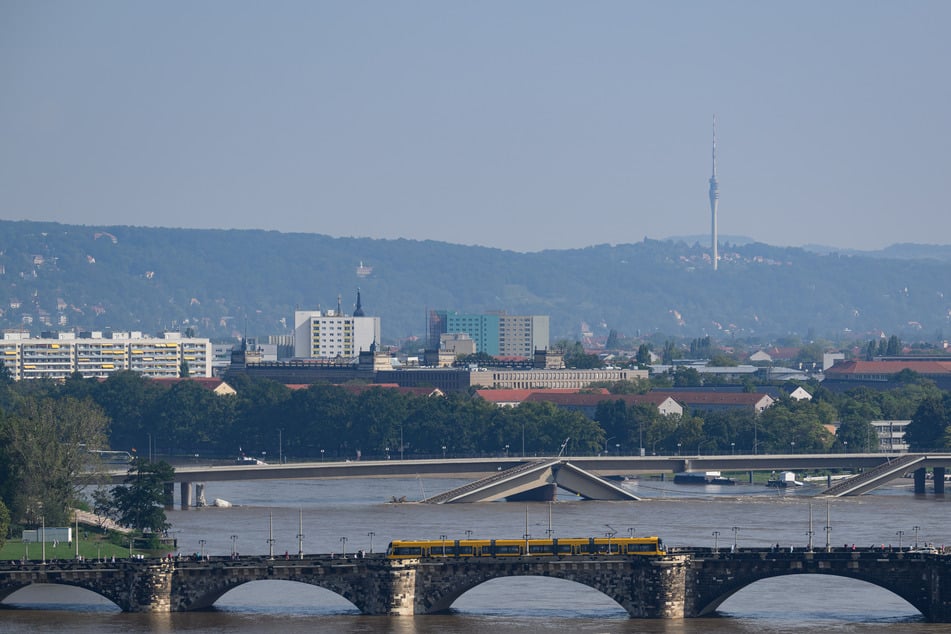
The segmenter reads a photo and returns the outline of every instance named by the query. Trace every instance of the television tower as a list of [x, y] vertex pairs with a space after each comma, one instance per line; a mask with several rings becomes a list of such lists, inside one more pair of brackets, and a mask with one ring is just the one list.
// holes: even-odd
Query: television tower
[[717, 163], [716, 160], [716, 116], [714, 113], [713, 120], [712, 168], [712, 175], [709, 181], [710, 186], [709, 191], [709, 196], [711, 211], [711, 244], [713, 268], [716, 271], [718, 267], [718, 238], [717, 215], [718, 208], [719, 190], [716, 172]]

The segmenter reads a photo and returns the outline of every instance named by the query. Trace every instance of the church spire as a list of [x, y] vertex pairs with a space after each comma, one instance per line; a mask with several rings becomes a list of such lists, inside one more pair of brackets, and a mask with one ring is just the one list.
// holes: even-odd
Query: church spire
[[353, 313], [353, 317], [364, 317], [364, 312], [362, 308], [360, 290], [358, 286], [357, 291], [357, 298], [356, 307]]

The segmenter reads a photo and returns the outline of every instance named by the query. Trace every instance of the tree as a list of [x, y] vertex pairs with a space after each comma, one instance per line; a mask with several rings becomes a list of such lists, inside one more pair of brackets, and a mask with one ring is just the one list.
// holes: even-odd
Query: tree
[[2, 548], [6, 540], [10, 523], [10, 515], [9, 511], [1, 499], [0, 501], [0, 548]]
[[946, 395], [942, 398], [929, 397], [920, 404], [911, 421], [906, 427], [905, 438], [913, 451], [926, 451], [943, 448], [948, 428], [951, 424], [949, 417], [949, 402], [951, 396]]
[[892, 335], [887, 341], [886, 350], [886, 356], [895, 356], [901, 354], [902, 345], [900, 339], [896, 335]]
[[167, 530], [170, 525], [167, 521], [163, 505], [165, 483], [173, 481], [174, 475], [174, 468], [166, 462], [148, 462], [137, 458], [128, 472], [123, 485], [114, 487], [111, 491], [118, 524], [141, 531], [147, 530], [157, 533]]
[[701, 376], [697, 369], [689, 367], [679, 367], [673, 374], [673, 383], [675, 387], [700, 387], [703, 383]]
[[643, 366], [650, 365], [651, 361], [651, 349], [649, 344], [643, 343], [639, 345], [636, 355], [636, 360], [639, 365]]
[[41, 514], [49, 524], [62, 525], [69, 521], [69, 508], [79, 499], [80, 487], [77, 476], [87, 465], [90, 457], [85, 447], [102, 447], [105, 442], [105, 432], [108, 422], [101, 409], [90, 400], [78, 400], [72, 397], [58, 398], [30, 396], [21, 400], [14, 411], [0, 419], [0, 462], [5, 463], [0, 470], [4, 476], [0, 491], [16, 522], [38, 523]]
[[604, 366], [603, 362], [597, 354], [587, 354], [580, 342], [576, 342], [568, 347], [564, 355], [564, 363], [568, 368], [585, 369], [599, 368]]

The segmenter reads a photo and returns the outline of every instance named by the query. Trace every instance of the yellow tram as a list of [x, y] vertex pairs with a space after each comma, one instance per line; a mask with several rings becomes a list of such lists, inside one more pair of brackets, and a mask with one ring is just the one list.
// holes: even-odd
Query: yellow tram
[[645, 537], [609, 537], [530, 539], [512, 539], [418, 540], [397, 540], [390, 543], [386, 558], [393, 559], [494, 557], [608, 555], [660, 556], [666, 554], [665, 546], [659, 536]]

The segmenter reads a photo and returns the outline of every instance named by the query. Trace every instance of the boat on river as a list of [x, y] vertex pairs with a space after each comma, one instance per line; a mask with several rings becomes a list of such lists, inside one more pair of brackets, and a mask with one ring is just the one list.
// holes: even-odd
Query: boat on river
[[720, 471], [710, 471], [696, 472], [689, 471], [674, 474], [674, 484], [681, 484], [708, 485], [735, 485], [735, 481], [731, 478], [722, 476]]

